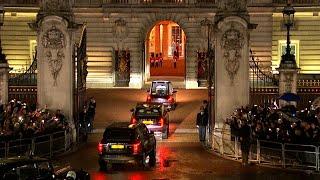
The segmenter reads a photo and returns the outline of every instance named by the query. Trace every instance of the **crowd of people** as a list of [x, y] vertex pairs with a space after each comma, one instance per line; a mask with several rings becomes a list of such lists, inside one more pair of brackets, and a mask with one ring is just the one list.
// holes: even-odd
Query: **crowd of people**
[[69, 130], [69, 125], [67, 120], [61, 111], [61, 110], [52, 111], [45, 107], [41, 109], [37, 109], [33, 108], [27, 104], [16, 100], [12, 100], [6, 105], [0, 103], [0, 141], [6, 141], [14, 139], [30, 138], [56, 132], [65, 130]]
[[301, 111], [297, 111], [293, 106], [288, 106], [284, 108], [280, 109], [276, 109], [269, 107], [261, 107], [256, 105], [252, 107], [242, 107], [234, 111], [232, 117], [228, 118], [226, 123], [230, 125], [231, 134], [235, 137], [241, 137], [241, 127], [246, 126], [250, 127], [250, 139], [255, 140], [257, 139], [262, 140], [274, 141], [284, 143], [303, 144], [307, 144], [320, 145], [320, 109], [305, 109]]
[[[42, 108], [36, 108], [28, 104], [16, 100], [12, 100], [7, 104], [0, 104], [0, 141], [6, 141], [14, 139], [19, 139], [30, 138], [34, 137], [53, 133], [66, 130], [70, 130], [71, 125], [60, 109], [53, 111], [46, 107]], [[92, 96], [88, 101], [79, 115], [79, 124], [86, 124], [87, 127], [86, 130], [88, 132], [92, 131], [93, 127], [93, 123], [95, 115], [96, 104], [95, 100]]]

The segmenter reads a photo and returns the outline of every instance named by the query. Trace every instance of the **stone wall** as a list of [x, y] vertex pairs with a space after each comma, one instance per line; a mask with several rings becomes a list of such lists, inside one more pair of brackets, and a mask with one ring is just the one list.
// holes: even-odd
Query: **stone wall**
[[[207, 43], [206, 38], [201, 36], [199, 32], [200, 22], [206, 18], [213, 21], [216, 9], [203, 7], [199, 8], [179, 8], [177, 5], [172, 8], [151, 8], [136, 8], [134, 9], [126, 7], [120, 8], [116, 6], [105, 8], [92, 6], [89, 8], [81, 8], [84, 6], [77, 6], [74, 11], [77, 24], [87, 22], [88, 32], [88, 71], [89, 71], [87, 83], [88, 87], [101, 88], [109, 88], [114, 86], [113, 51], [118, 48], [129, 48], [131, 52], [131, 80], [130, 87], [135, 88], [139, 88], [143, 87], [144, 81], [144, 65], [142, 57], [144, 46], [144, 41], [147, 37], [148, 32], [158, 21], [165, 20], [171, 20], [179, 24], [185, 32], [187, 37], [186, 52], [186, 80], [185, 85], [188, 89], [197, 87], [196, 78], [196, 74], [197, 68], [195, 52], [198, 50], [206, 50]], [[275, 9], [269, 4], [273, 2], [269, 0], [261, 0], [259, 1], [252, 1], [249, 8], [251, 23], [258, 24], [257, 29], [251, 31], [250, 36], [250, 44], [252, 49], [261, 62], [259, 67], [266, 72], [271, 72], [271, 64], [275, 69], [278, 56], [278, 39], [285, 39], [285, 32], [280, 29], [280, 25], [282, 16], [275, 16]], [[10, 66], [16, 69], [25, 68], [29, 66], [31, 62], [30, 53], [30, 40], [36, 40], [35, 33], [28, 27], [28, 23], [35, 19], [37, 8], [31, 8], [19, 9], [11, 8], [6, 10], [5, 22], [1, 32], [2, 42], [2, 46], [9, 62]], [[300, 39], [300, 64], [302, 69], [301, 73], [313, 73], [315, 69], [319, 69], [320, 63], [316, 60], [320, 57], [318, 45], [319, 16], [314, 16], [313, 12], [307, 12], [296, 16], [297, 22], [297, 30], [293, 31], [293, 39]], [[120, 44], [115, 41], [113, 33], [114, 21], [121, 18], [127, 22], [128, 35]], [[76, 39], [80, 38], [81, 31], [79, 31]]]

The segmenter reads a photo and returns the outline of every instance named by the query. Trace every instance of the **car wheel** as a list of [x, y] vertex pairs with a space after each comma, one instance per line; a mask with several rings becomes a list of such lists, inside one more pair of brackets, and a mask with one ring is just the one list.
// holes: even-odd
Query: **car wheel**
[[111, 163], [107, 163], [106, 166], [106, 171], [108, 171], [112, 170], [112, 164]]
[[110, 163], [106, 163], [103, 161], [99, 161], [100, 171], [110, 171], [112, 168], [112, 164]]
[[106, 171], [107, 169], [106, 163], [102, 161], [99, 161], [100, 171]]
[[148, 155], [144, 153], [143, 152], [142, 159], [142, 165], [144, 169], [149, 169], [150, 167], [150, 158], [151, 160], [150, 155]]
[[151, 167], [155, 167], [156, 163], [156, 147], [154, 147], [150, 154], [150, 165]]

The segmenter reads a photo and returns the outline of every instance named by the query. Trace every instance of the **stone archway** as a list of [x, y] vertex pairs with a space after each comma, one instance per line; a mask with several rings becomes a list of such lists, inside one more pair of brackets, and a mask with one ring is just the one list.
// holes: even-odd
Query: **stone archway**
[[184, 81], [186, 73], [186, 62], [185, 64], [186, 56], [185, 52], [186, 48], [186, 43], [187, 39], [184, 30], [176, 23], [172, 21], [167, 20], [158, 22], [154, 25], [146, 35], [145, 46], [144, 64], [145, 74], [145, 80], [161, 79], [165, 79], [179, 81]]
[[[148, 19], [143, 25], [141, 29], [139, 38], [142, 45], [142, 48], [140, 52], [142, 52], [141, 59], [142, 63], [141, 70], [142, 74], [143, 84], [147, 84], [150, 76], [150, 67], [151, 66], [146, 63], [147, 58], [149, 58], [147, 55], [148, 51], [148, 47], [146, 45], [147, 40], [148, 42], [149, 35], [154, 26], [158, 23], [164, 21], [168, 21], [176, 23], [184, 32], [185, 36], [188, 37], [189, 31], [188, 33], [186, 18], [187, 20], [187, 16], [184, 14], [164, 13], [162, 14], [153, 14], [148, 17]], [[187, 75], [186, 73], [187, 71], [186, 67], [188, 67], [188, 61], [190, 57], [190, 55], [189, 57], [183, 48], [184, 59], [185, 61], [184, 69], [184, 73], [182, 77], [182, 82], [184, 88]], [[188, 47], [190, 42], [186, 39], [184, 47]]]

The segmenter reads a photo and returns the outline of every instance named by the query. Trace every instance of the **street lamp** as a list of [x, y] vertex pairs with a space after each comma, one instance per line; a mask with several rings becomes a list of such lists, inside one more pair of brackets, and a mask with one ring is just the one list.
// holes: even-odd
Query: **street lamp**
[[[0, 32], [1, 30], [2, 25], [3, 27], [4, 21], [5, 11], [2, 5], [0, 8]], [[0, 63], [5, 63], [7, 62], [6, 59], [5, 55], [2, 53], [2, 47], [1, 38], [1, 34], [0, 36]]]
[[290, 39], [290, 28], [293, 26], [294, 22], [294, 18], [295, 10], [291, 5], [289, 2], [286, 7], [285, 6], [282, 12], [283, 14], [283, 20], [287, 30], [287, 42], [286, 53], [283, 55], [282, 56], [280, 66], [280, 68], [285, 67], [291, 68], [295, 68], [297, 67], [294, 54], [291, 54]]

